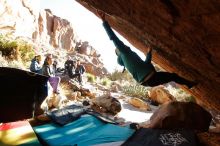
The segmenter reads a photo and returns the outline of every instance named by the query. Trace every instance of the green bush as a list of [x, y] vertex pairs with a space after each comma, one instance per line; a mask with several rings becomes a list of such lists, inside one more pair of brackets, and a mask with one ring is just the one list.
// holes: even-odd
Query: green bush
[[17, 59], [18, 55], [17, 41], [16, 43], [16, 41], [12, 41], [8, 40], [1, 35], [0, 36], [0, 51], [2, 52], [2, 56], [10, 60], [14, 60]]
[[23, 63], [30, 62], [33, 57], [34, 59], [35, 54], [34, 49], [32, 45], [27, 43], [23, 41], [20, 41], [18, 44], [19, 51], [21, 59], [22, 59]]
[[120, 71], [116, 70], [107, 77], [112, 81], [120, 80], [124, 80], [134, 83], [135, 81], [132, 76], [127, 70], [123, 73]]
[[120, 72], [117, 70], [114, 71], [114, 72], [109, 75], [110, 80], [115, 81], [121, 79], [121, 74], [122, 76], [121, 72]]
[[106, 77], [101, 79], [101, 84], [105, 86], [109, 86], [111, 82], [111, 80]]
[[88, 83], [89, 82], [94, 83], [95, 81], [96, 80], [94, 75], [87, 73], [86, 74]]
[[145, 87], [141, 85], [135, 84], [137, 85], [131, 85], [122, 87], [122, 90], [124, 94], [135, 97], [144, 98], [148, 96], [148, 92], [149, 88], [147, 87]]
[[7, 38], [2, 35], [0, 35], [0, 50], [1, 52], [3, 57], [11, 61], [13, 60], [17, 60], [21, 59], [22, 62], [20, 63], [26, 64], [28, 62], [34, 57], [35, 53], [32, 45], [22, 40], [13, 40], [9, 38]]

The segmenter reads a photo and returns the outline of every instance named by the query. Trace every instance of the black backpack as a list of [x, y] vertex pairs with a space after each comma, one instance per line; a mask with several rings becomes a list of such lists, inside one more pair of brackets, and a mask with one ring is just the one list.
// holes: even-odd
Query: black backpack
[[194, 132], [190, 130], [171, 130], [153, 129], [141, 128], [135, 132], [122, 146], [196, 146], [198, 145], [196, 141], [196, 136]]

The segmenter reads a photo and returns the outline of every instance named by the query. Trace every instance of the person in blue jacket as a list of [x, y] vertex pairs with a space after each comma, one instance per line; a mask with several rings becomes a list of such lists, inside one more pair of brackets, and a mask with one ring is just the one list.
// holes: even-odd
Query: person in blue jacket
[[152, 49], [150, 49], [146, 56], [146, 58], [144, 61], [134, 52], [119, 39], [115, 34], [108, 23], [105, 18], [105, 13], [101, 11], [97, 11], [97, 12], [101, 19], [102, 19], [104, 28], [107, 33], [109, 37], [113, 42], [116, 47], [115, 51], [117, 56], [117, 60], [118, 64], [125, 67], [132, 75], [135, 80], [139, 83], [144, 86], [151, 86], [151, 87], [167, 83], [173, 81], [177, 83], [182, 85], [186, 85], [188, 88], [192, 88], [196, 83], [192, 81], [190, 81], [179, 76], [175, 73], [163, 72], [157, 72], [151, 62], [152, 56]]
[[30, 67], [30, 71], [41, 74], [42, 73], [42, 69], [40, 65], [41, 61], [42, 60], [41, 55], [36, 55], [31, 61]]

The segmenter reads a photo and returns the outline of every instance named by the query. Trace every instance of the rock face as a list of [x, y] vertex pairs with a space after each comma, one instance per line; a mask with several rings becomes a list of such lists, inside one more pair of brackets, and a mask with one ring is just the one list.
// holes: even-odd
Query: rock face
[[[95, 75], [103, 75], [107, 73], [107, 71], [104, 67], [104, 65], [100, 59], [100, 55], [97, 52], [93, 47], [89, 45], [89, 42], [83, 42], [81, 41], [77, 42], [77, 38], [71, 23], [66, 20], [56, 16], [52, 14], [52, 12], [48, 9], [40, 11], [40, 1], [32, 0], [0, 0], [0, 34], [9, 35], [15, 38], [20, 38], [29, 40], [35, 44], [36, 52], [47, 52], [49, 47], [51, 49], [55, 48], [59, 48], [64, 49], [68, 51], [75, 51], [75, 47], [79, 54], [83, 54], [82, 59], [85, 65], [87, 72], [91, 73]], [[53, 54], [57, 59], [64, 58], [63, 53], [58, 55], [56, 50], [52, 50]], [[63, 61], [59, 60], [59, 64]]]
[[27, 0], [16, 0], [18, 1], [10, 0], [1, 0], [0, 3], [0, 27], [1, 33], [5, 33], [12, 34], [16, 36], [20, 36], [29, 37], [31, 38], [34, 31], [37, 30], [38, 26], [37, 21], [38, 23], [38, 19], [40, 8], [40, 3], [39, 1]]
[[[80, 60], [83, 60], [80, 62], [82, 62], [86, 69], [86, 72], [90, 73], [96, 76], [101, 76], [99, 77], [106, 75], [108, 72], [106, 68], [104, 66], [102, 59], [100, 58], [100, 54], [86, 41], [84, 42], [77, 42], [76, 45], [76, 51], [74, 52], [78, 52], [75, 54], [75, 58], [77, 56], [81, 58]], [[77, 60], [77, 58], [74, 59]]]
[[43, 43], [51, 44], [53, 47], [58, 48], [62, 48], [68, 50], [68, 51], [73, 50], [76, 44], [75, 41], [75, 36], [73, 28], [69, 21], [66, 20], [56, 16], [54, 16], [50, 10], [44, 10], [46, 11], [41, 11], [39, 16], [38, 23], [39, 29], [35, 31], [35, 35], [34, 39], [36, 39], [42, 42]]
[[17, 37], [25, 37], [30, 39], [41, 44], [49, 44], [53, 47], [58, 48], [62, 48], [68, 50], [72, 50], [75, 46], [75, 36], [74, 31], [70, 23], [66, 20], [53, 15], [50, 10], [40, 11], [40, 1], [32, 0], [0, 0], [0, 33], [10, 35]]
[[199, 83], [195, 88], [189, 91], [196, 97], [197, 101], [200, 105], [203, 105], [210, 110], [214, 110], [220, 113], [220, 97], [219, 99], [220, 91], [220, 53], [218, 50], [220, 46], [220, 1], [214, 0], [207, 1], [205, 0], [190, 0], [186, 1], [172, 0], [138, 0], [134, 1], [130, 0], [126, 1], [116, 0], [111, 1], [93, 0], [76, 0], [81, 4], [94, 13], [96, 13], [96, 9], [102, 10], [107, 14], [106, 18], [110, 25], [123, 36], [132, 44], [141, 51], [145, 53], [147, 52], [149, 47], [156, 48], [153, 52], [153, 61], [155, 62], [165, 69], [170, 72], [175, 72], [188, 79], [195, 80]]

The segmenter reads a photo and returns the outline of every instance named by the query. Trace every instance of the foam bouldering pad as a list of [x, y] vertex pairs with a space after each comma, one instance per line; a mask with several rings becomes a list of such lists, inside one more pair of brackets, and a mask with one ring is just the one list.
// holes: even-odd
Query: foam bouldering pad
[[0, 124], [0, 144], [1, 146], [8, 145], [26, 145], [34, 146], [41, 145], [36, 135], [28, 121], [18, 121], [16, 122], [4, 123]]

